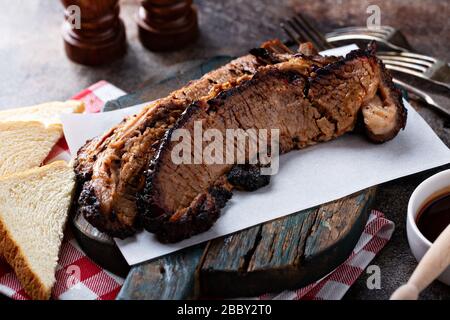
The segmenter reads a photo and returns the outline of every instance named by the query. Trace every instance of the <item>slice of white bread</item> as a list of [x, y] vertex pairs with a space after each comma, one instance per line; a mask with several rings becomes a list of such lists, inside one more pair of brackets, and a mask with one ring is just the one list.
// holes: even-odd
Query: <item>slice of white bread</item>
[[0, 111], [0, 122], [11, 121], [39, 121], [45, 124], [52, 124], [61, 123], [60, 118], [61, 114], [70, 113], [82, 113], [85, 109], [83, 101], [70, 100], [65, 102], [50, 102], [28, 107], [17, 108]]
[[26, 292], [33, 299], [49, 299], [51, 295], [51, 290], [55, 282], [55, 271], [57, 266], [58, 256], [63, 237], [63, 233], [69, 210], [75, 184], [73, 169], [63, 161], [58, 161], [42, 167], [0, 178], [0, 251], [15, 272]]
[[13, 121], [9, 122], [0, 122], [0, 176], [11, 174], [40, 166], [46, 158], [54, 146], [63, 135], [62, 125], [54, 124], [47, 126], [40, 122], [34, 121]]
[[60, 116], [65, 113], [80, 113], [84, 111], [84, 103], [80, 101], [70, 100], [65, 102], [51, 102], [33, 106], [0, 111], [0, 176], [7, 175], [40, 166], [46, 158], [54, 146], [63, 135], [63, 131]]

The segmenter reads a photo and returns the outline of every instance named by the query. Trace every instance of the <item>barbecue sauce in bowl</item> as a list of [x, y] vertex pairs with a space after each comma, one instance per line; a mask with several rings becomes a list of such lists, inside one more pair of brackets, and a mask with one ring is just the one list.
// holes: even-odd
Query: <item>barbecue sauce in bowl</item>
[[420, 232], [424, 235], [426, 239], [433, 243], [442, 232], [450, 223], [450, 190], [446, 190], [445, 194], [441, 192], [441, 193], [425, 203], [417, 216], [416, 223]]

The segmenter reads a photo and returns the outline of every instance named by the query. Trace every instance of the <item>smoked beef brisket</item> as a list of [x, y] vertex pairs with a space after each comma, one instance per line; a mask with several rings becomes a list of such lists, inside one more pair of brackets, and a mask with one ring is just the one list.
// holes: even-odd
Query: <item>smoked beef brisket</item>
[[141, 191], [145, 184], [144, 171], [157, 151], [161, 140], [168, 129], [174, 125], [179, 117], [191, 103], [209, 94], [215, 86], [225, 83], [230, 83], [243, 76], [253, 75], [258, 67], [270, 63], [276, 63], [289, 59], [290, 50], [277, 40], [272, 40], [263, 44], [261, 48], [266, 55], [265, 60], [254, 55], [247, 55], [232, 61], [226, 65], [205, 75], [200, 79], [191, 82], [184, 87], [172, 93], [167, 97], [158, 100], [148, 105], [138, 114], [127, 118], [104, 134], [88, 142], [79, 150], [74, 167], [77, 178], [76, 208], [92, 224], [100, 230], [112, 236], [122, 238], [132, 235], [139, 227], [136, 204], [136, 194]]
[[[189, 106], [165, 136], [154, 159], [150, 163], [146, 171], [145, 186], [138, 196], [138, 208], [141, 220], [145, 229], [156, 234], [162, 242], [178, 241], [209, 229], [218, 217], [237, 184], [244, 189], [249, 176], [254, 178], [250, 186], [260, 186], [267, 183], [257, 177], [257, 170], [250, 166], [248, 170], [234, 164], [174, 164], [171, 151], [180, 143], [171, 139], [176, 129], [184, 129], [194, 137], [194, 123], [201, 122], [203, 130], [216, 129], [225, 134], [225, 129], [279, 129], [279, 144], [280, 154], [333, 139], [353, 130], [359, 120], [364, 127], [370, 140], [379, 143], [392, 139], [406, 125], [406, 112], [400, 94], [393, 86], [391, 78], [381, 62], [376, 58], [372, 49], [353, 51], [344, 58], [332, 59], [332, 63], [323, 58], [297, 54], [282, 62], [261, 67], [253, 74], [218, 88], [207, 97], [200, 99]], [[267, 62], [271, 61], [271, 53], [263, 49], [256, 49], [252, 53]], [[254, 156], [248, 152], [247, 160]]]

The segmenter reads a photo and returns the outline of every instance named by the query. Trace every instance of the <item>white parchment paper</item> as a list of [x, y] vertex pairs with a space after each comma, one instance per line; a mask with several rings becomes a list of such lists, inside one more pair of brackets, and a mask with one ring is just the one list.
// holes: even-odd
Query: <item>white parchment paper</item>
[[[370, 143], [364, 137], [354, 134], [349, 134], [330, 142], [324, 143], [302, 150], [294, 151], [282, 156], [280, 160], [280, 170], [272, 179], [270, 185], [252, 193], [235, 192], [233, 197], [222, 211], [222, 215], [213, 227], [208, 231], [178, 243], [172, 244], [163, 244], [157, 241], [153, 234], [143, 231], [125, 240], [115, 239], [127, 262], [131, 265], [145, 261], [218, 237], [340, 198], [378, 184], [445, 164], [450, 163], [450, 151], [414, 109], [405, 101], [408, 111], [408, 120], [406, 128], [393, 140], [380, 145]], [[73, 155], [87, 140], [102, 133], [112, 126], [121, 121], [124, 116], [136, 113], [143, 105], [99, 114], [88, 114], [82, 115], [72, 114], [63, 116], [64, 133]], [[348, 53], [348, 47], [343, 50], [330, 52], [337, 55]]]

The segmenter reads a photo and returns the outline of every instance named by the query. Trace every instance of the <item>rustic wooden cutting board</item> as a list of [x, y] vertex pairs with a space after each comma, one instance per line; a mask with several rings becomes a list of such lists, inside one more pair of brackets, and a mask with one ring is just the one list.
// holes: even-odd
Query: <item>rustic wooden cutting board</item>
[[375, 187], [325, 205], [306, 210], [211, 241], [155, 260], [138, 265], [132, 268], [117, 299], [184, 299], [200, 297], [237, 297], [252, 296], [264, 293], [281, 291], [285, 289], [297, 289], [323, 277], [344, 261], [351, 253], [362, 232], [368, 217], [370, 205], [375, 195]]
[[[235, 297], [252, 296], [264, 293], [299, 288], [323, 277], [344, 261], [350, 254], [359, 238], [366, 223], [371, 202], [375, 195], [375, 188], [371, 188], [342, 199], [314, 208], [306, 210], [220, 238], [132, 267], [119, 294], [117, 299], [183, 299], [201, 297]], [[191, 79], [199, 78], [203, 74], [229, 61], [230, 57], [217, 57], [191, 69], [187, 72], [173, 75], [158, 85], [145, 86], [137, 92], [112, 101], [105, 106], [105, 111], [126, 107], [159, 98], [180, 87]], [[116, 258], [105, 259], [105, 254], [97, 255], [95, 251], [111, 251], [111, 255], [118, 250], [106, 239], [98, 235], [92, 237], [92, 228], [84, 224], [76, 229], [83, 248], [97, 246], [92, 238], [102, 241], [101, 250], [90, 250], [90, 254], [100, 263], [112, 269], [123, 273], [123, 262]]]

